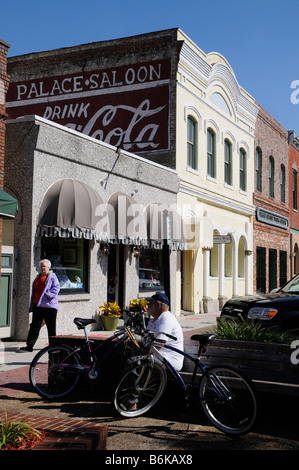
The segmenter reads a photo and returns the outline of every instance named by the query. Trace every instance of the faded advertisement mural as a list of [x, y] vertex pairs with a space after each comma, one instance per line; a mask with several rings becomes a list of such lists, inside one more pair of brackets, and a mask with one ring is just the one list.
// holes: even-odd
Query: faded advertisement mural
[[169, 150], [170, 60], [162, 60], [112, 68], [53, 77], [47, 77], [19, 82], [11, 82], [7, 96], [7, 112], [10, 120], [21, 116], [34, 114], [68, 127], [115, 146], [120, 146], [125, 150], [138, 153], [153, 151], [157, 152]]

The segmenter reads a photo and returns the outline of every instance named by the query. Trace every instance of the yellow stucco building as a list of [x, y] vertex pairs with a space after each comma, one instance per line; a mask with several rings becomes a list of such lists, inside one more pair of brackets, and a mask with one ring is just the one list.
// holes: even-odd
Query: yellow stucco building
[[177, 290], [182, 310], [192, 311], [196, 313], [218, 311], [227, 297], [252, 293], [252, 221], [254, 214], [253, 198], [254, 182], [254, 136], [255, 122], [258, 110], [254, 100], [239, 84], [230, 65], [224, 57], [217, 53], [205, 53], [190, 40], [182, 31], [178, 30], [178, 41], [182, 41], [177, 70], [176, 109], [176, 168], [181, 179], [180, 188], [178, 195], [178, 206], [187, 225], [185, 236], [189, 239], [189, 250], [178, 253], [180, 268], [177, 275]]

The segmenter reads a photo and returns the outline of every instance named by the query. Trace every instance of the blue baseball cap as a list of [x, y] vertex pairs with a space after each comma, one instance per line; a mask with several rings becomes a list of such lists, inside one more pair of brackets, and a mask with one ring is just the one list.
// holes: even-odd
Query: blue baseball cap
[[145, 299], [148, 301], [159, 301], [164, 303], [168, 305], [169, 305], [169, 300], [165, 293], [161, 292], [157, 292], [151, 297]]

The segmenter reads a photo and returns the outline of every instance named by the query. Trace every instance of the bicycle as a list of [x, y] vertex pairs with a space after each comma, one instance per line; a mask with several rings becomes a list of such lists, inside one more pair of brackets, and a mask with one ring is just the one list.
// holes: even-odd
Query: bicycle
[[[193, 335], [191, 339], [199, 342], [198, 355], [194, 357], [187, 353], [165, 343], [162, 347], [175, 351], [194, 363], [194, 367], [190, 384], [185, 382], [182, 377], [162, 355], [155, 346], [161, 347], [162, 343], [158, 343], [154, 334], [150, 333], [147, 353], [134, 358], [133, 364], [124, 374], [116, 388], [114, 398], [114, 405], [119, 414], [126, 417], [136, 417], [145, 414], [159, 401], [167, 385], [167, 370], [183, 388], [186, 398], [192, 391], [197, 390], [202, 409], [209, 420], [216, 428], [227, 434], [236, 436], [248, 433], [255, 423], [257, 414], [257, 401], [255, 389], [249, 378], [233, 368], [225, 366], [206, 366], [201, 360], [201, 354], [215, 338], [214, 334]], [[174, 339], [171, 335], [165, 335]]]
[[[63, 398], [71, 394], [75, 389], [84, 372], [89, 380], [98, 379], [102, 367], [105, 362], [112, 352], [122, 345], [124, 345], [125, 350], [122, 358], [138, 353], [140, 347], [140, 343], [135, 335], [141, 335], [145, 327], [144, 313], [138, 314], [132, 312], [124, 311], [124, 327], [116, 332], [93, 349], [92, 344], [94, 341], [89, 338], [86, 328], [89, 324], [96, 323], [94, 319], [75, 318], [74, 322], [79, 330], [84, 329], [85, 340], [84, 345], [72, 348], [66, 345], [48, 346], [39, 351], [33, 359], [30, 366], [29, 373], [30, 382], [36, 393], [43, 398], [50, 400]], [[104, 355], [100, 359], [99, 354], [101, 347], [112, 344]], [[82, 358], [87, 355], [88, 359], [88, 363], [84, 364]]]

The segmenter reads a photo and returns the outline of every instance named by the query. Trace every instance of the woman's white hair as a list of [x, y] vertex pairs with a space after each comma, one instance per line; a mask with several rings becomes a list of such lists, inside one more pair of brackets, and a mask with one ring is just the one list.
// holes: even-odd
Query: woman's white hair
[[42, 259], [39, 264], [40, 267], [41, 263], [46, 263], [47, 264], [49, 268], [51, 268], [51, 264], [50, 260], [46, 259]]

